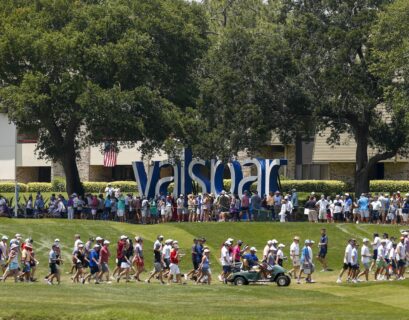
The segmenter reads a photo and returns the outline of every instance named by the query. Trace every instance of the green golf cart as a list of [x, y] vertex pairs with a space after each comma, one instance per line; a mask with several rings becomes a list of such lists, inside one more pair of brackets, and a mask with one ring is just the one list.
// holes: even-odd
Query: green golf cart
[[268, 273], [268, 277], [264, 277], [263, 273], [260, 269], [258, 270], [242, 270], [234, 272], [228, 276], [227, 281], [236, 285], [247, 285], [251, 283], [266, 283], [275, 282], [279, 286], [283, 287], [284, 286], [289, 286], [291, 282], [291, 279], [284, 268], [278, 265], [274, 265], [269, 267]]

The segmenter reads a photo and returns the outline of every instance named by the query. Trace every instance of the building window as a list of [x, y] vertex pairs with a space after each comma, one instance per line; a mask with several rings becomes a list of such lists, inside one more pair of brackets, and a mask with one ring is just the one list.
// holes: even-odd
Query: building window
[[305, 164], [301, 165], [297, 165], [296, 167], [297, 175], [296, 179], [309, 180], [325, 180], [329, 179], [329, 165], [327, 164]]
[[112, 170], [112, 179], [118, 181], [135, 181], [135, 177], [134, 172], [132, 166], [128, 165], [118, 165], [120, 166], [115, 166]]
[[51, 182], [51, 167], [39, 167], [38, 170], [38, 182]]

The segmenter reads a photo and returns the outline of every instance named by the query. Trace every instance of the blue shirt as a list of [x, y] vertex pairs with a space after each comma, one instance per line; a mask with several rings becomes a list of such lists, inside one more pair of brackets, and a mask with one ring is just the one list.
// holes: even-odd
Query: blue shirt
[[195, 261], [199, 263], [201, 262], [203, 254], [203, 249], [202, 245], [198, 244], [195, 247], [195, 252], [196, 254], [194, 256]]
[[359, 210], [365, 211], [368, 210], [369, 200], [367, 197], [360, 197], [360, 199], [358, 201]]
[[298, 207], [298, 196], [296, 192], [293, 192], [291, 196], [291, 201], [294, 207]]
[[92, 267], [96, 267], [97, 265], [97, 264], [94, 260], [93, 262], [93, 257], [97, 262], [99, 258], [99, 251], [98, 253], [95, 249], [91, 250], [89, 257], [89, 266]]
[[258, 259], [256, 255], [251, 253], [246, 253], [248, 254], [243, 255], [243, 259], [246, 259], [248, 261], [249, 267], [252, 267], [256, 265], [258, 261]]

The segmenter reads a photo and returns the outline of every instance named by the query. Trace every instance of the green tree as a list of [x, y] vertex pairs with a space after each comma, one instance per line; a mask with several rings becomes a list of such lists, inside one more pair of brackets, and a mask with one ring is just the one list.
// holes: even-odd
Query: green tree
[[61, 162], [65, 172], [68, 192], [83, 192], [76, 162], [81, 147], [108, 140], [126, 143], [142, 141], [144, 153], [162, 147], [168, 138], [184, 132], [177, 129], [180, 124], [180, 111], [194, 104], [198, 91], [193, 75], [198, 60], [207, 46], [207, 23], [201, 5], [180, 0], [109, 0], [103, 1], [23, 0], [15, 1], [5, 0], [0, 3], [0, 96], [3, 109], [18, 127], [24, 129], [36, 129], [39, 133], [37, 152], [39, 157]]
[[309, 114], [308, 110], [309, 106], [300, 87], [297, 83], [297, 72], [288, 43], [284, 38], [283, 27], [278, 23], [279, 17], [276, 3], [268, 4], [261, 0], [243, 1], [205, 1], [210, 22], [212, 45], [202, 63], [199, 75], [201, 93], [198, 110], [200, 114], [199, 126], [201, 133], [196, 135], [201, 138], [191, 143], [194, 152], [209, 157], [214, 155], [228, 160], [242, 150], [247, 150], [249, 154], [254, 154], [260, 146], [271, 140], [272, 132], [279, 135], [284, 142], [291, 141], [297, 133], [305, 130], [300, 130], [301, 124], [305, 127], [302, 115]]
[[[372, 28], [377, 21], [378, 15], [390, 1], [386, 0], [348, 0], [344, 1], [324, 0], [317, 1], [303, 0], [284, 0], [283, 10], [286, 26], [286, 36], [299, 67], [304, 89], [309, 93], [309, 98], [313, 106], [312, 115], [316, 120], [317, 129], [331, 128], [331, 134], [328, 143], [338, 143], [340, 133], [350, 133], [357, 144], [356, 154], [355, 191], [357, 195], [369, 191], [369, 181], [370, 173], [378, 162], [405, 153], [408, 147], [409, 124], [406, 117], [407, 109], [395, 107], [395, 103], [386, 103], [381, 75], [373, 72], [371, 65], [374, 61], [373, 46], [370, 40]], [[369, 158], [368, 147], [376, 148], [377, 153]]]

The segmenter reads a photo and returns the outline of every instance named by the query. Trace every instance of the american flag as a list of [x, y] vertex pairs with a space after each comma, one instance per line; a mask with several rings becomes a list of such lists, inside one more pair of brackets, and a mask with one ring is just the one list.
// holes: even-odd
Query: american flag
[[115, 145], [110, 143], [105, 143], [104, 152], [104, 167], [115, 167], [117, 162], [117, 156], [118, 154], [117, 149]]

